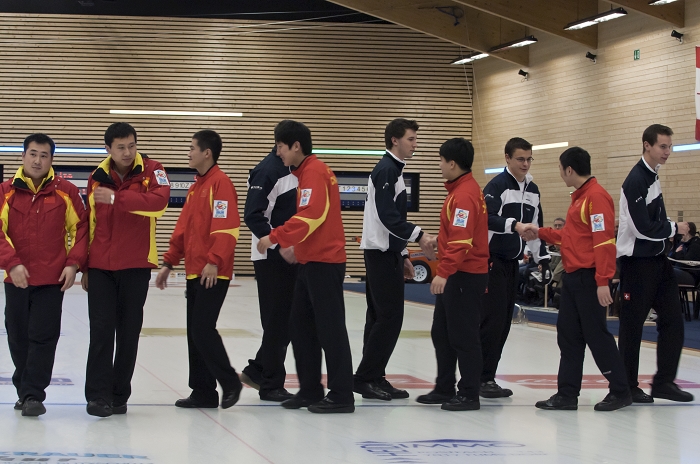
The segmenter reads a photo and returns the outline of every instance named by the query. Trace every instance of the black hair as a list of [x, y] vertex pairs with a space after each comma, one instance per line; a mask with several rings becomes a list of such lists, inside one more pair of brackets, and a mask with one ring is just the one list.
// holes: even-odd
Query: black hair
[[643, 143], [648, 142], [652, 146], [656, 144], [658, 139], [658, 135], [665, 135], [669, 137], [673, 135], [672, 129], [666, 126], [659, 124], [653, 124], [645, 129], [642, 137]]
[[564, 151], [559, 158], [560, 163], [563, 169], [570, 167], [580, 176], [590, 176], [591, 172], [591, 158], [589, 153], [585, 150], [579, 147], [571, 147]]
[[691, 236], [695, 236], [697, 233], [697, 228], [695, 223], [693, 222], [688, 222], [689, 229], [689, 233]]
[[474, 149], [470, 141], [469, 141], [464, 138], [452, 138], [443, 143], [440, 148], [439, 153], [440, 156], [447, 161], [455, 161], [458, 166], [463, 170], [467, 172], [471, 172], [474, 156]]
[[529, 142], [522, 138], [514, 137], [507, 142], [505, 146], [505, 154], [510, 158], [512, 158], [514, 154], [516, 149], [521, 149], [527, 151], [532, 150], [532, 146]]
[[400, 140], [403, 137], [408, 129], [418, 132], [419, 126], [415, 120], [410, 120], [402, 118], [398, 118], [391, 121], [385, 128], [385, 144], [387, 149], [391, 149], [393, 146], [392, 138], [395, 137]]
[[558, 217], [554, 219], [554, 222], [559, 221], [566, 223], [566, 222], [565, 218], [559, 217]]
[[208, 149], [211, 150], [214, 163], [217, 163], [222, 149], [222, 140], [218, 133], [212, 130], [202, 130], [195, 133], [192, 138], [195, 139], [200, 150], [204, 151]]
[[303, 155], [306, 156], [311, 155], [313, 150], [312, 143], [311, 133], [307, 126], [300, 122], [292, 120], [283, 120], [275, 127], [274, 131], [275, 143], [282, 142], [291, 148], [295, 142], [299, 142]]
[[129, 124], [125, 122], [118, 122], [110, 125], [107, 129], [104, 136], [105, 144], [110, 148], [115, 138], [128, 138], [129, 135], [133, 135], [135, 143], [137, 140], [137, 135], [135, 129]]
[[34, 142], [41, 145], [46, 144], [50, 145], [50, 150], [52, 158], [55, 152], [55, 144], [53, 140], [47, 135], [42, 133], [35, 133], [26, 137], [23, 143], [23, 148], [24, 152], [26, 152], [30, 143]]

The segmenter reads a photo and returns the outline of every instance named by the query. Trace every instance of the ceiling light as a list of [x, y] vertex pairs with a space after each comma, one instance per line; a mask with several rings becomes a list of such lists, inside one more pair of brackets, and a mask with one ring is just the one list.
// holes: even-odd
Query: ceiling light
[[568, 142], [560, 142], [558, 143], [552, 143], [548, 144], [534, 145], [532, 148], [533, 151], [548, 149], [559, 148], [567, 147], [569, 146]]
[[649, 1], [649, 3], [650, 6], [656, 6], [663, 5], [675, 2], [676, 0], [653, 0]]
[[587, 18], [570, 23], [563, 30], [576, 30], [595, 25], [599, 23], [607, 21], [627, 15], [627, 11], [620, 7]]
[[458, 58], [449, 64], [456, 65], [465, 64], [481, 59], [485, 58], [489, 56], [487, 53], [476, 52], [472, 52], [466, 56]]
[[110, 114], [119, 114], [142, 115], [152, 115], [175, 116], [203, 116], [226, 117], [242, 117], [243, 113], [223, 112], [188, 111], [162, 111], [140, 110], [109, 110]]
[[516, 40], [495, 46], [488, 51], [491, 53], [505, 50], [505, 49], [521, 47], [529, 45], [535, 43], [539, 40], [531, 35], [526, 37]]

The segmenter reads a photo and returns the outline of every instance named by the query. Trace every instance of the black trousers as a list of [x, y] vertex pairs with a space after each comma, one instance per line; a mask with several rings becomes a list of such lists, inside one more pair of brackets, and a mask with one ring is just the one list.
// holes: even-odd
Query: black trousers
[[386, 375], [385, 370], [400, 335], [404, 314], [404, 259], [399, 252], [373, 250], [364, 250], [364, 259], [366, 270], [366, 294], [367, 308], [364, 332], [363, 357], [356, 371], [355, 379], [364, 382], [380, 380]]
[[619, 347], [625, 366], [630, 389], [638, 386], [639, 353], [644, 323], [652, 306], [657, 312], [657, 371], [653, 380], [654, 385], [675, 381], [684, 340], [684, 325], [677, 281], [669, 260], [664, 256], [650, 258], [634, 258], [624, 257], [620, 259], [620, 290], [621, 294]]
[[606, 319], [607, 309], [599, 304], [597, 294], [597, 284], [595, 280], [595, 269], [581, 269], [571, 273], [564, 273], [560, 307], [557, 322], [557, 339], [561, 354], [558, 376], [558, 393], [562, 396], [572, 398], [579, 397], [581, 386], [586, 344], [588, 346], [599, 369], [609, 382], [610, 391], [619, 396], [627, 395], [629, 391], [622, 361], [613, 336], [608, 330]]
[[438, 372], [434, 391], [445, 394], [454, 394], [456, 379], [455, 370], [458, 365], [461, 377], [457, 386], [460, 395], [473, 399], [478, 399], [480, 384], [480, 375], [482, 371], [482, 355], [479, 335], [480, 327], [482, 298], [488, 282], [488, 274], [472, 274], [464, 272], [458, 272], [448, 277], [443, 294], [437, 295], [431, 335], [436, 352]]
[[284, 387], [286, 372], [284, 364], [288, 345], [290, 344], [289, 324], [294, 288], [296, 281], [296, 265], [292, 265], [283, 260], [264, 259], [254, 261], [254, 266], [258, 292], [258, 296], [263, 334], [261, 345], [254, 359], [249, 360], [249, 364], [243, 370], [251, 379], [260, 385], [260, 394], [264, 395], [273, 390]]
[[324, 390], [321, 381], [321, 372], [322, 350], [325, 355], [329, 390], [327, 398], [340, 403], [354, 403], [351, 353], [345, 321], [345, 310], [342, 284], [345, 273], [345, 263], [332, 263], [310, 262], [298, 265], [298, 270], [291, 316], [291, 338], [300, 385], [299, 395], [303, 398], [313, 401], [322, 399]]
[[217, 321], [230, 284], [230, 280], [222, 279], [217, 279], [217, 283], [210, 289], [206, 289], [200, 282], [200, 278], [188, 279], [186, 284], [187, 314], [187, 335], [189, 362], [189, 386], [192, 390], [192, 397], [198, 401], [209, 402], [218, 402], [218, 395], [216, 388], [218, 379], [224, 393], [240, 387], [240, 381], [235, 370], [231, 365], [222, 340], [216, 328]]
[[85, 397], [89, 401], [100, 399], [119, 405], [126, 403], [131, 394], [131, 383], [137, 356], [139, 337], [143, 321], [143, 307], [146, 300], [152, 269], [140, 268], [112, 271], [90, 268], [88, 272], [88, 310], [90, 322], [90, 340], [86, 371]]
[[60, 334], [63, 294], [60, 285], [30, 286], [24, 290], [11, 283], [5, 283], [6, 306], [5, 311], [5, 324], [10, 352], [15, 368], [12, 379], [20, 401], [32, 397], [43, 402], [46, 397], [45, 390], [50, 384], [56, 349]]
[[496, 371], [510, 330], [519, 277], [519, 265], [518, 260], [508, 260], [493, 256], [489, 259], [488, 289], [483, 298], [481, 324], [480, 331], [483, 366], [481, 376], [481, 383], [495, 380]]

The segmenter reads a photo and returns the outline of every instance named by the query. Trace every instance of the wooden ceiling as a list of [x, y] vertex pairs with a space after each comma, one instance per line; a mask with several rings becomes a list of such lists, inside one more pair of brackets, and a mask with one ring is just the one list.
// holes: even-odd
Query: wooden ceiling
[[[486, 53], [495, 46], [535, 34], [541, 31], [576, 42], [592, 49], [598, 49], [598, 25], [579, 30], [565, 31], [564, 27], [568, 24], [606, 10], [611, 6], [621, 6], [630, 11], [635, 11], [658, 19], [676, 27], [683, 27], [685, 19], [685, 0], [659, 6], [649, 6], [649, 0], [620, 0], [612, 4], [595, 0], [396, 0], [330, 0], [331, 2], [459, 45], [471, 50]], [[491, 53], [495, 57], [526, 67], [529, 63], [529, 46]]]

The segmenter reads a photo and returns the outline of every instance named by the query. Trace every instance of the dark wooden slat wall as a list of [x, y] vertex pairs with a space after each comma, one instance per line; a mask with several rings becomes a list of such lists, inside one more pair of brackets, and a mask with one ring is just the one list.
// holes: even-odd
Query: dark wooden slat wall
[[[436, 233], [444, 189], [437, 165], [439, 145], [452, 136], [472, 137], [471, 72], [447, 64], [461, 53], [458, 47], [395, 25], [309, 23], [279, 24], [203, 19], [30, 15], [0, 15], [0, 145], [19, 145], [27, 134], [39, 131], [49, 133], [60, 147], [101, 147], [106, 126], [120, 119], [132, 123], [138, 132], [139, 150], [171, 167], [186, 167], [190, 135], [203, 128], [217, 129], [225, 142], [220, 164], [237, 186], [240, 213], [245, 202], [247, 173], [273, 147], [273, 127], [284, 118], [301, 120], [311, 128], [316, 148], [382, 150], [385, 123], [396, 117], [416, 118], [420, 124], [418, 155], [408, 163], [407, 172], [421, 172], [421, 211], [408, 217]], [[348, 257], [348, 275], [364, 275], [364, 264], [354, 237], [361, 234], [362, 212], [344, 212]], [[350, 155], [322, 155], [318, 156], [337, 171], [370, 171], [379, 157]], [[110, 115], [110, 109], [242, 112], [244, 117]], [[243, 224], [236, 252], [235, 272], [240, 275], [254, 273], [249, 259], [250, 233]], [[158, 244], [161, 256], [180, 210], [170, 208], [158, 225]], [[97, 165], [99, 156], [56, 155], [55, 164]], [[6, 180], [20, 165], [19, 154], [0, 153]], [[474, 171], [478, 180], [484, 179], [482, 163], [477, 160]]]

